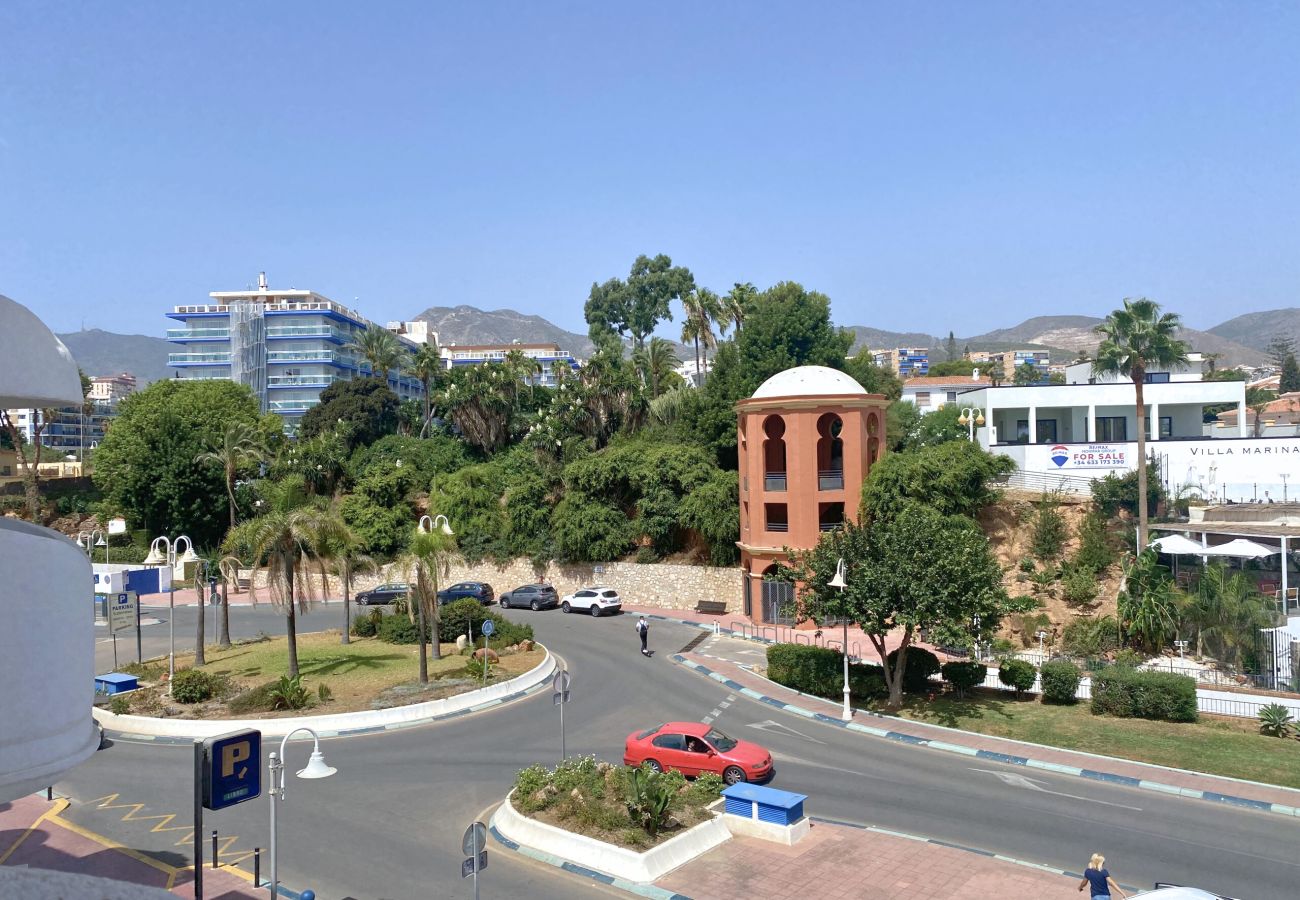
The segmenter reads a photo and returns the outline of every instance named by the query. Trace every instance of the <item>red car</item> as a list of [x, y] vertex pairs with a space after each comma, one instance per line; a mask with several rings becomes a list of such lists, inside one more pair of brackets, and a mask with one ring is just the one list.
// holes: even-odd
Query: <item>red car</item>
[[767, 779], [773, 771], [771, 754], [759, 745], [729, 737], [716, 729], [698, 722], [673, 722], [630, 734], [625, 741], [624, 765], [640, 766], [644, 764], [654, 771], [674, 769], [687, 776], [696, 776], [707, 771], [719, 775], [729, 784]]

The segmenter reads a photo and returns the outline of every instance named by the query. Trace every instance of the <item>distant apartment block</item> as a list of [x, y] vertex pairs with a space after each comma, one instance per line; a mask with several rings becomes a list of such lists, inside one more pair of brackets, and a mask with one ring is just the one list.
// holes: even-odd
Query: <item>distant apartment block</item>
[[961, 403], [961, 395], [968, 391], [991, 386], [993, 382], [985, 373], [979, 375], [947, 376], [919, 376], [909, 379], [903, 383], [901, 401], [915, 405], [921, 413], [929, 413], [942, 409], [945, 405]]
[[135, 391], [137, 386], [137, 381], [134, 375], [129, 373], [121, 373], [116, 375], [95, 377], [91, 378], [91, 387], [87, 398], [94, 403], [114, 405]]
[[929, 369], [928, 348], [895, 348], [893, 349], [871, 350], [875, 365], [885, 368], [902, 379], [926, 375]]
[[[380, 327], [354, 311], [309, 289], [270, 289], [262, 272], [256, 290], [211, 292], [208, 304], [178, 305], [167, 315], [184, 326], [167, 331], [168, 340], [184, 348], [168, 356], [177, 380], [227, 379], [248, 386], [266, 411], [277, 413], [284, 419], [286, 432], [294, 433], [303, 414], [318, 403], [320, 393], [332, 383], [372, 375], [368, 362], [348, 347], [358, 335]], [[398, 370], [386, 372], [387, 385], [403, 400], [423, 397], [421, 382]], [[408, 352], [413, 352], [417, 343], [401, 333], [398, 340]]]
[[448, 369], [464, 366], [504, 361], [509, 352], [516, 351], [538, 364], [540, 370], [524, 379], [531, 384], [553, 388], [564, 375], [581, 367], [579, 361], [568, 351], [553, 343], [515, 343], [506, 344], [460, 345], [453, 343], [440, 347], [441, 355]]
[[1031, 365], [1045, 378], [1049, 376], [1052, 356], [1048, 350], [971, 350], [965, 357], [971, 361], [972, 368], [997, 362], [1002, 363], [1002, 374], [1010, 381], [1015, 375], [1015, 370], [1027, 363]]

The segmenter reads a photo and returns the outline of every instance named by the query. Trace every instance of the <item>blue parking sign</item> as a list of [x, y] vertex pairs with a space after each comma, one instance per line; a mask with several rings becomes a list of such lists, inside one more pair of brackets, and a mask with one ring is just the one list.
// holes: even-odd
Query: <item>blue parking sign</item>
[[261, 731], [249, 729], [204, 740], [203, 792], [203, 806], [211, 810], [219, 810], [260, 796], [261, 774]]

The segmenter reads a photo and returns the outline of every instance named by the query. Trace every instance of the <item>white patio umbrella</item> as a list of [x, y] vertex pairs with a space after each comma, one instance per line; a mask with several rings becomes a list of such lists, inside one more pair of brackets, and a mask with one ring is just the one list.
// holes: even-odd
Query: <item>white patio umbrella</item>
[[1238, 538], [1221, 545], [1206, 547], [1197, 551], [1200, 555], [1229, 557], [1246, 559], [1251, 558], [1258, 558], [1278, 554], [1280, 550], [1242, 538]]
[[1152, 541], [1149, 546], [1161, 553], [1172, 555], [1204, 555], [1205, 549], [1199, 544], [1181, 535], [1174, 534], [1165, 536]]

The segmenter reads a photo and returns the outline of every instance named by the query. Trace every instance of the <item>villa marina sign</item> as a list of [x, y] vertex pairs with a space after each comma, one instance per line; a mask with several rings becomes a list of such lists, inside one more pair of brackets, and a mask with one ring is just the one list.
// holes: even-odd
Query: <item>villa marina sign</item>
[[1227, 456], [1300, 455], [1300, 440], [1292, 439], [1269, 438], [1252, 440], [1248, 442], [1222, 440], [1206, 441], [1187, 448], [1189, 455], [1196, 457]]

